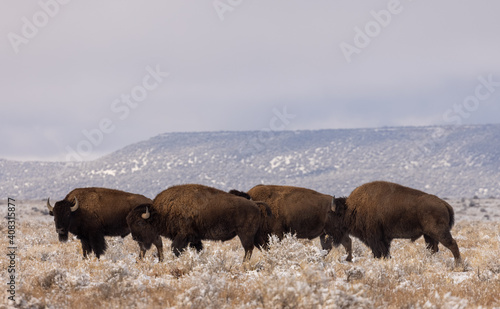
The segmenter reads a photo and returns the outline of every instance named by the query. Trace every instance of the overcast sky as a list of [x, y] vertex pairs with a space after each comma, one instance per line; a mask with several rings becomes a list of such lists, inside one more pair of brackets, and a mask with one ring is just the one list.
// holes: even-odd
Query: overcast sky
[[240, 130], [283, 130], [380, 127], [387, 126], [500, 123], [500, 2], [495, 0], [477, 2], [452, 0], [431, 2], [422, 0], [380, 1], [313, 1], [293, 0], [253, 1], [246, 0], [194, 1], [177, 0], [147, 1], [94, 1], [42, 0], [38, 1], [4, 1], [1, 5], [0, 92], [1, 103], [0, 158], [19, 160], [40, 160], [93, 159], [128, 145], [166, 132]]

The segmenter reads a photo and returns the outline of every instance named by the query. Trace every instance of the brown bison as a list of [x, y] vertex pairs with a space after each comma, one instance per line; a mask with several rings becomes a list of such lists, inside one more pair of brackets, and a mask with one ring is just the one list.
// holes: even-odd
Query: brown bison
[[[49, 200], [46, 201], [50, 216], [54, 216], [55, 226], [61, 242], [66, 242], [68, 239], [68, 232], [74, 234], [81, 241], [84, 259], [93, 251], [98, 259], [104, 253], [107, 247], [104, 236], [117, 236], [126, 237], [130, 232], [126, 220], [127, 214], [138, 205], [152, 202], [151, 200], [142, 195], [104, 188], [78, 188], [71, 191], [63, 200], [59, 201], [52, 207]], [[158, 249], [159, 256], [161, 257], [162, 249], [161, 238], [160, 241], [155, 243]]]
[[231, 189], [230, 193], [246, 197], [255, 201], [262, 201], [269, 205], [273, 216], [266, 219], [266, 223], [259, 236], [260, 240], [266, 241], [266, 245], [270, 235], [273, 234], [282, 239], [285, 233], [293, 233], [299, 238], [313, 239], [319, 236], [321, 243], [323, 249], [330, 251], [332, 247], [341, 244], [345, 247], [348, 255], [346, 261], [352, 261], [352, 243], [348, 234], [338, 231], [336, 226], [332, 225], [329, 217], [333, 215], [331, 208], [333, 200], [332, 196], [323, 194], [309, 189], [289, 186], [267, 185], [257, 185], [251, 189], [246, 193]]
[[451, 235], [450, 231], [454, 223], [454, 211], [448, 203], [433, 195], [397, 184], [383, 181], [376, 181], [362, 185], [354, 190], [347, 198], [335, 198], [334, 224], [341, 227], [344, 233], [348, 233], [360, 239], [371, 249], [375, 258], [389, 257], [390, 242], [395, 238], [406, 238], [414, 241], [423, 235], [428, 248], [434, 253], [438, 251], [438, 241], [452, 252], [457, 265], [461, 264], [459, 249], [456, 242]]
[[233, 195], [217, 189], [201, 185], [191, 184], [170, 187], [157, 195], [152, 204], [139, 205], [127, 217], [127, 221], [134, 239], [143, 244], [145, 249], [149, 249], [154, 240], [160, 235], [172, 239], [172, 250], [177, 257], [188, 245], [195, 248], [199, 251], [203, 249], [202, 240], [217, 240], [226, 241], [238, 236], [245, 251], [244, 261], [250, 259], [254, 246], [255, 239], [264, 217], [271, 215], [268, 206], [250, 201], [244, 198]]

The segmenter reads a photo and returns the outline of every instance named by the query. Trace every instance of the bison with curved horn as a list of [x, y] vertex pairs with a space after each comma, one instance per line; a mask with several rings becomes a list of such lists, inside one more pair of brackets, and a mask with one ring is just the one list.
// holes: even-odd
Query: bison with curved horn
[[[126, 217], [129, 212], [140, 204], [151, 203], [151, 199], [139, 194], [134, 194], [122, 191], [104, 188], [94, 188], [79, 188], [72, 190], [63, 200], [56, 202], [53, 207], [47, 199], [47, 207], [51, 216], [54, 216], [56, 231], [61, 242], [67, 242], [69, 232], [75, 235], [80, 239], [84, 258], [87, 258], [90, 253], [94, 252], [98, 259], [106, 250], [107, 246], [104, 236], [119, 236], [124, 237], [131, 233], [126, 221]], [[163, 259], [162, 250], [162, 243], [159, 237], [155, 241], [160, 259]]]
[[406, 238], [414, 241], [423, 235], [428, 248], [434, 253], [438, 251], [438, 241], [452, 252], [457, 266], [462, 264], [461, 258], [457, 244], [450, 232], [454, 222], [454, 212], [452, 207], [446, 202], [436, 196], [425, 193], [421, 191], [393, 183], [381, 181], [376, 181], [359, 186], [346, 198], [335, 198], [334, 218], [335, 224], [342, 227], [344, 233], [348, 233], [358, 238], [370, 248], [376, 258], [389, 257], [390, 242], [396, 238]]
[[343, 245], [348, 255], [346, 261], [352, 261], [352, 242], [348, 234], [342, 233], [332, 222], [330, 218], [333, 214], [331, 210], [334, 197], [320, 193], [316, 191], [300, 187], [271, 185], [257, 185], [248, 191], [247, 193], [231, 189], [230, 193], [256, 201], [262, 201], [269, 205], [273, 216], [266, 219], [265, 227], [260, 236], [265, 242], [265, 248], [267, 247], [270, 234], [276, 235], [281, 240], [285, 233], [293, 233], [299, 238], [313, 239], [319, 237], [323, 249], [329, 251], [335, 246]]
[[170, 187], [157, 195], [152, 204], [140, 205], [128, 214], [127, 219], [133, 238], [143, 245], [146, 250], [150, 248], [152, 243], [161, 235], [172, 240], [172, 250], [177, 257], [187, 246], [195, 247], [198, 251], [203, 250], [202, 240], [215, 240], [226, 241], [238, 236], [245, 251], [244, 261], [250, 259], [258, 233], [264, 218], [271, 214], [267, 205], [256, 203], [211, 187], [193, 184], [187, 184]]

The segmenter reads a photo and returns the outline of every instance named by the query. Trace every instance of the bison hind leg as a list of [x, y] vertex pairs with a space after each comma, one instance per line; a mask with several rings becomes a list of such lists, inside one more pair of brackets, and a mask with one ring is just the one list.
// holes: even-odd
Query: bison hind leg
[[177, 235], [174, 239], [171, 246], [172, 246], [172, 250], [176, 257], [177, 257], [185, 250], [189, 243], [187, 237], [179, 235]]
[[455, 263], [457, 266], [462, 264], [462, 261], [458, 246], [456, 242], [449, 231], [442, 232], [439, 238], [436, 238], [447, 248], [451, 251], [454, 257], [455, 261]]
[[269, 244], [267, 240], [263, 237], [263, 233], [259, 231], [255, 236], [254, 239], [254, 246], [258, 248], [260, 250], [268, 250], [269, 248]]
[[433, 254], [438, 252], [439, 250], [438, 245], [438, 241], [437, 241], [431, 237], [427, 235], [424, 235], [424, 239], [426, 243], [426, 248], [432, 252]]
[[254, 235], [239, 234], [238, 236], [242, 245], [244, 249], [245, 253], [244, 257], [243, 262], [248, 261], [250, 260], [254, 247]]

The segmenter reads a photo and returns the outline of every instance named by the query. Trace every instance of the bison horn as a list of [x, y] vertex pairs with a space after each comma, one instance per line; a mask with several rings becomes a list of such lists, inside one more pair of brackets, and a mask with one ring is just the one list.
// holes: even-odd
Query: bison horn
[[51, 199], [49, 197], [47, 200], [47, 207], [50, 212], [53, 212], [53, 205], [52, 207], [49, 200]]
[[335, 204], [335, 196], [333, 196], [332, 201], [331, 208], [332, 212], [335, 212], [336, 205]]
[[147, 206], [146, 208], [146, 212], [141, 215], [142, 218], [145, 219], [145, 220], [150, 218], [150, 214]]
[[79, 204], [77, 199], [75, 196], [74, 201], [74, 206], [70, 207], [71, 212], [75, 212], [79, 207]]

